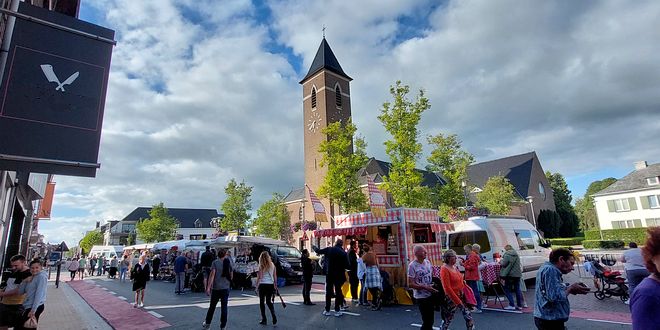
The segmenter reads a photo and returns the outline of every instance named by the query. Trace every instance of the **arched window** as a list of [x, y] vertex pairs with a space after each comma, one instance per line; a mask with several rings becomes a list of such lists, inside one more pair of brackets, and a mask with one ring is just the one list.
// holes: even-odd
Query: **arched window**
[[197, 228], [202, 228], [202, 221], [200, 219], [196, 219], [194, 223], [194, 227]]
[[316, 89], [317, 88], [313, 87], [311, 93], [311, 103], [312, 109], [316, 109], [317, 105]]
[[337, 84], [335, 88], [336, 100], [336, 107], [339, 109], [343, 108], [342, 107], [342, 98], [340, 86]]

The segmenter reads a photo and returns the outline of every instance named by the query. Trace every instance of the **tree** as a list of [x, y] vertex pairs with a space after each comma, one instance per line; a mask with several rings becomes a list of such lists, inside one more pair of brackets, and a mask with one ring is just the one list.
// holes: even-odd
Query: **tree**
[[618, 180], [611, 177], [605, 179], [592, 182], [588, 187], [583, 197], [576, 200], [575, 210], [579, 220], [581, 229], [585, 231], [599, 228], [598, 218], [593, 203], [594, 203], [592, 195], [606, 188]]
[[249, 186], [243, 181], [239, 184], [232, 178], [225, 188], [226, 199], [221, 208], [225, 216], [221, 221], [220, 226], [222, 230], [228, 231], [244, 229], [251, 215], [248, 212], [252, 210], [251, 199], [251, 195], [253, 187]]
[[82, 249], [82, 253], [89, 253], [89, 252], [94, 245], [102, 245], [103, 243], [103, 235], [98, 231], [90, 231], [85, 235], [79, 243], [79, 247]]
[[365, 166], [368, 160], [366, 153], [366, 143], [362, 137], [355, 137], [357, 128], [349, 119], [348, 121], [331, 123], [322, 131], [326, 136], [325, 140], [320, 143], [319, 150], [323, 155], [320, 165], [327, 168], [327, 173], [319, 190], [319, 195], [326, 197], [333, 203], [338, 204], [341, 213], [359, 212], [364, 211], [368, 208], [366, 197], [361, 189], [357, 174], [358, 170]]
[[578, 230], [579, 222], [572, 204], [572, 196], [567, 184], [562, 174], [558, 173], [552, 173], [548, 170], [545, 174], [553, 191], [553, 194], [556, 210], [561, 219], [561, 226], [559, 230], [558, 237], [574, 237]]
[[272, 197], [261, 205], [257, 211], [257, 215], [253, 222], [253, 226], [255, 227], [255, 234], [267, 237], [289, 241], [291, 237], [290, 225], [290, 219], [285, 205], [283, 203], [285, 198], [281, 194], [273, 193]]
[[560, 216], [557, 212], [550, 210], [545, 209], [540, 211], [537, 221], [537, 225], [538, 229], [542, 231], [545, 238], [555, 238], [560, 236], [560, 229], [562, 224], [562, 220]]
[[179, 221], [170, 215], [167, 208], [161, 203], [152, 206], [151, 210], [149, 212], [149, 218], [145, 219], [140, 219], [136, 224], [136, 232], [139, 239], [147, 243], [159, 242], [171, 240], [175, 238], [177, 230], [180, 224]]
[[397, 206], [406, 207], [427, 207], [431, 206], [430, 189], [421, 185], [423, 178], [422, 173], [416, 170], [416, 162], [421, 155], [422, 145], [418, 141], [418, 131], [417, 126], [421, 118], [422, 113], [430, 108], [430, 103], [424, 95], [424, 91], [420, 89], [417, 99], [413, 102], [407, 98], [410, 88], [406, 85], [401, 85], [401, 81], [397, 81], [395, 86], [390, 86], [390, 93], [393, 98], [393, 103], [385, 102], [381, 110], [381, 114], [378, 118], [392, 138], [384, 143], [386, 151], [389, 157], [391, 164], [389, 175], [385, 178], [383, 188], [391, 194]]
[[461, 149], [461, 142], [455, 134], [447, 135], [446, 136], [441, 133], [435, 136], [430, 136], [426, 139], [430, 145], [435, 146], [427, 160], [429, 163], [427, 169], [436, 173], [441, 173], [447, 184], [436, 186], [436, 199], [435, 203], [439, 206], [440, 214], [444, 219], [448, 219], [449, 212], [467, 204], [467, 197], [463, 185], [467, 180], [467, 167], [474, 162], [474, 157], [469, 153]]
[[502, 176], [494, 176], [489, 178], [484, 186], [482, 191], [477, 194], [477, 206], [488, 209], [490, 214], [503, 215], [509, 214], [511, 207], [511, 203], [516, 201], [517, 199], [514, 193], [514, 187], [509, 181], [509, 180]]

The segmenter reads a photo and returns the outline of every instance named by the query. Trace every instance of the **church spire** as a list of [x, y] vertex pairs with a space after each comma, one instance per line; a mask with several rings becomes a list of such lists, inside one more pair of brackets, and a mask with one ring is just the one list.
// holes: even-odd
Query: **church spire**
[[304, 78], [300, 82], [301, 84], [308, 79], [321, 70], [325, 69], [346, 78], [350, 81], [353, 79], [345, 73], [342, 68], [326, 40], [324, 36], [321, 42], [311, 66], [308, 72]]

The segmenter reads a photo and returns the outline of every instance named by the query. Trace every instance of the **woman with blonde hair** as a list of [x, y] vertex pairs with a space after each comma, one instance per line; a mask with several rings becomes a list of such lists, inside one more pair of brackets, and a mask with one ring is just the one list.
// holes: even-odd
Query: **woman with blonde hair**
[[133, 282], [132, 289], [135, 293], [135, 301], [133, 305], [135, 309], [136, 308], [140, 307], [140, 308], [144, 307], [144, 296], [146, 288], [147, 281], [151, 280], [150, 279], [150, 267], [146, 262], [146, 258], [144, 255], [139, 257], [139, 262], [135, 265], [131, 271], [131, 278]]
[[259, 298], [261, 316], [262, 318], [259, 324], [266, 325], [267, 321], [265, 311], [265, 307], [264, 302], [268, 307], [272, 317], [272, 321], [273, 325], [277, 324], [277, 318], [275, 314], [273, 303], [277, 280], [276, 268], [272, 261], [268, 251], [263, 251], [259, 257], [259, 268], [257, 282], [257, 287]]

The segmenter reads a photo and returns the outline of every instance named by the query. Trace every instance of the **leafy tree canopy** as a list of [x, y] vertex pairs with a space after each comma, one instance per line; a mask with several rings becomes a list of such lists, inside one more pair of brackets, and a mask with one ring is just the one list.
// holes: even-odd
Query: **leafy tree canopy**
[[82, 253], [85, 254], [85, 253], [89, 253], [91, 249], [94, 245], [102, 245], [103, 243], [103, 235], [98, 231], [89, 231], [83, 238], [79, 243], [79, 247], [82, 249]]
[[280, 239], [288, 242], [291, 238], [290, 223], [290, 218], [285, 205], [283, 203], [285, 197], [278, 193], [273, 193], [272, 197], [258, 208], [256, 217], [253, 222], [256, 234], [275, 239]]
[[494, 176], [489, 178], [484, 186], [482, 191], [477, 194], [477, 206], [479, 207], [488, 209], [489, 213], [495, 215], [506, 215], [510, 213], [512, 201], [513, 203], [518, 199], [514, 193], [514, 187], [509, 181], [509, 180], [502, 176]]
[[447, 135], [441, 133], [435, 136], [430, 136], [426, 139], [433, 148], [431, 155], [426, 159], [429, 163], [427, 169], [436, 173], [440, 173], [446, 181], [446, 185], [438, 185], [435, 189], [437, 190], [435, 203], [439, 204], [440, 215], [445, 219], [449, 219], [449, 212], [453, 209], [466, 205], [467, 199], [465, 188], [462, 184], [467, 184], [467, 167], [474, 162], [474, 156], [461, 148], [461, 142], [455, 134]]
[[618, 180], [611, 177], [605, 179], [592, 182], [588, 187], [583, 197], [576, 200], [575, 210], [579, 219], [581, 227], [583, 231], [597, 229], [599, 228], [597, 214], [594, 207], [592, 195], [606, 188]]
[[561, 219], [561, 225], [556, 237], [574, 237], [579, 228], [579, 222], [572, 204], [572, 196], [564, 177], [559, 173], [553, 173], [548, 170], [545, 174], [553, 191], [553, 194], [556, 210]]
[[244, 181], [239, 184], [232, 178], [225, 188], [226, 200], [221, 206], [221, 209], [225, 216], [221, 221], [220, 226], [223, 231], [230, 231], [244, 229], [250, 217], [249, 211], [252, 210], [251, 200], [252, 186], [248, 186]]
[[173, 240], [176, 235], [176, 231], [179, 226], [179, 221], [170, 215], [166, 207], [161, 203], [154, 205], [149, 212], [149, 218], [139, 220], [136, 224], [137, 237], [141, 240], [147, 243], [159, 242]]

